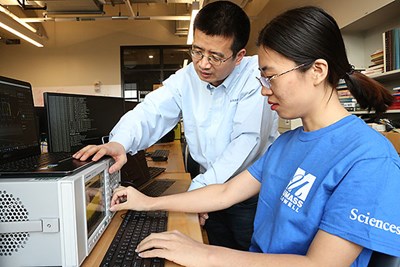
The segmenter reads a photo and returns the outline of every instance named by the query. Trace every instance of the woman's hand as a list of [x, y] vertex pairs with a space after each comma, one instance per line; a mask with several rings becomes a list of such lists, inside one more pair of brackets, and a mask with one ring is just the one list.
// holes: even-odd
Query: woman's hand
[[134, 210], [149, 210], [151, 201], [152, 198], [145, 195], [140, 192], [131, 186], [127, 187], [120, 186], [114, 190], [113, 196], [111, 200], [111, 204], [110, 211], [115, 211], [131, 209]]
[[210, 246], [204, 244], [194, 240], [176, 230], [172, 231], [160, 233], [152, 233], [139, 244], [136, 250], [139, 254], [140, 257], [147, 258], [155, 257], [164, 258], [186, 267], [195, 266], [200, 266], [204, 267], [208, 265], [207, 261], [208, 251]]

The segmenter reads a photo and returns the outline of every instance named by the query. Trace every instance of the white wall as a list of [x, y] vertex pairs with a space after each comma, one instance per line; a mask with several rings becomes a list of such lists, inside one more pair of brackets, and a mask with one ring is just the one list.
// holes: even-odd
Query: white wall
[[[28, 81], [33, 85], [35, 105], [42, 105], [42, 91], [69, 92], [87, 94], [97, 94], [117, 96], [121, 96], [120, 73], [120, 45], [143, 45], [186, 44], [186, 38], [175, 36], [174, 23], [169, 21], [92, 21], [88, 22], [45, 22], [46, 31], [51, 37], [45, 44], [45, 48], [38, 48], [24, 42], [20, 45], [10, 45], [0, 44], [0, 75]], [[102, 88], [100, 92], [94, 92], [94, 84], [97, 80], [102, 82]]]
[[301, 6], [309, 5], [313, 5], [321, 7], [335, 18], [340, 28], [341, 28], [359, 19], [369, 13], [393, 1], [394, 0], [316, 0], [269, 0], [267, 5], [257, 18], [253, 20], [251, 37], [250, 38], [250, 45], [248, 49], [249, 54], [253, 54], [257, 53], [257, 47], [254, 45], [257, 39], [259, 33], [268, 21], [288, 9]]
[[[43, 48], [37, 48], [24, 42], [20, 45], [6, 45], [0, 42], [0, 75], [28, 81], [32, 84], [34, 91], [35, 105], [42, 105], [42, 91], [55, 91], [88, 94], [97, 94], [117, 96], [121, 96], [120, 59], [120, 45], [181, 45], [186, 43], [186, 37], [179, 37], [175, 35], [175, 24], [171, 21], [147, 21], [129, 20], [119, 21], [105, 20], [103, 21], [59, 22], [48, 22], [44, 23], [45, 30], [50, 37]], [[259, 32], [267, 21], [289, 8], [310, 4], [321, 6], [334, 16], [340, 26], [344, 26], [363, 16], [370, 11], [382, 6], [393, 0], [270, 0], [257, 17], [252, 17], [252, 33], [247, 49], [249, 54], [257, 54], [255, 42]], [[94, 92], [94, 85], [96, 81], [101, 81], [102, 85], [100, 92]]]

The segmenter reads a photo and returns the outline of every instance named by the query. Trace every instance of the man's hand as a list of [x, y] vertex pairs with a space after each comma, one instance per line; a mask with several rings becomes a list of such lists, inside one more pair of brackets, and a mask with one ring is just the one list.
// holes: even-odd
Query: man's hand
[[97, 161], [105, 155], [111, 156], [116, 162], [110, 167], [109, 172], [112, 173], [121, 169], [123, 165], [127, 162], [126, 152], [123, 146], [116, 142], [110, 142], [102, 145], [89, 145], [76, 152], [72, 157], [83, 161], [87, 160], [90, 156], [94, 155], [92, 159], [93, 161]]

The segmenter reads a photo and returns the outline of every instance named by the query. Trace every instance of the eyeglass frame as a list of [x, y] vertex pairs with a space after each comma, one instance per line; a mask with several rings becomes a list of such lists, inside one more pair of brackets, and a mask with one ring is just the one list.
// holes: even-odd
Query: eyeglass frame
[[[230, 59], [234, 56], [234, 52], [230, 57], [226, 58], [219, 58], [213, 55], [207, 56], [206, 58], [209, 64], [213, 65], [214, 66], [219, 66], [223, 63]], [[205, 54], [200, 50], [191, 48], [190, 50], [189, 48], [189, 53], [193, 60], [193, 58], [199, 61], [201, 61], [205, 56]], [[197, 51], [201, 57], [199, 58], [195, 58], [197, 57], [193, 55], [193, 52]], [[218, 63], [214, 63], [209, 60], [212, 58], [214, 58], [215, 61], [216, 59]]]
[[[267, 77], [260, 76], [255, 78], [260, 82], [261, 86], [266, 87], [264, 88], [270, 89], [271, 87], [271, 80], [295, 70], [296, 70], [309, 64], [306, 63], [305, 63], [298, 65], [294, 67], [293, 68], [278, 74], [277, 74]], [[261, 73], [262, 72], [264, 71], [260, 69]]]

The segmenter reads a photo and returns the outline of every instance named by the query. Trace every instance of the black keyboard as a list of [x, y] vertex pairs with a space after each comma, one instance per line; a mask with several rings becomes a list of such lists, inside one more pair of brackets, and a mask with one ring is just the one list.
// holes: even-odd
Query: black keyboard
[[50, 163], [56, 163], [65, 159], [71, 158], [72, 154], [70, 153], [65, 153], [61, 152], [59, 153], [48, 153], [36, 155], [18, 160], [0, 164], [0, 169], [4, 171], [25, 170], [32, 170], [37, 168], [41, 166], [44, 166]]
[[173, 180], [155, 180], [153, 181], [141, 190], [142, 193], [148, 196], [156, 197], [159, 196], [169, 188], [175, 181]]
[[168, 159], [169, 154], [169, 150], [155, 150], [155, 151], [151, 153], [150, 157], [151, 157], [153, 161], [167, 161]]
[[149, 167], [148, 169], [150, 174], [150, 178], [152, 179], [156, 177], [162, 173], [166, 170], [166, 168], [160, 167]]
[[141, 212], [131, 210], [127, 211], [123, 220], [100, 265], [102, 267], [126, 267], [130, 266], [135, 267], [164, 267], [164, 259], [156, 258], [149, 258], [145, 259], [139, 257], [135, 250], [140, 241], [142, 240], [151, 233], [158, 232], [162, 232], [167, 230], [167, 224], [168, 216], [166, 211], [153, 211]]

